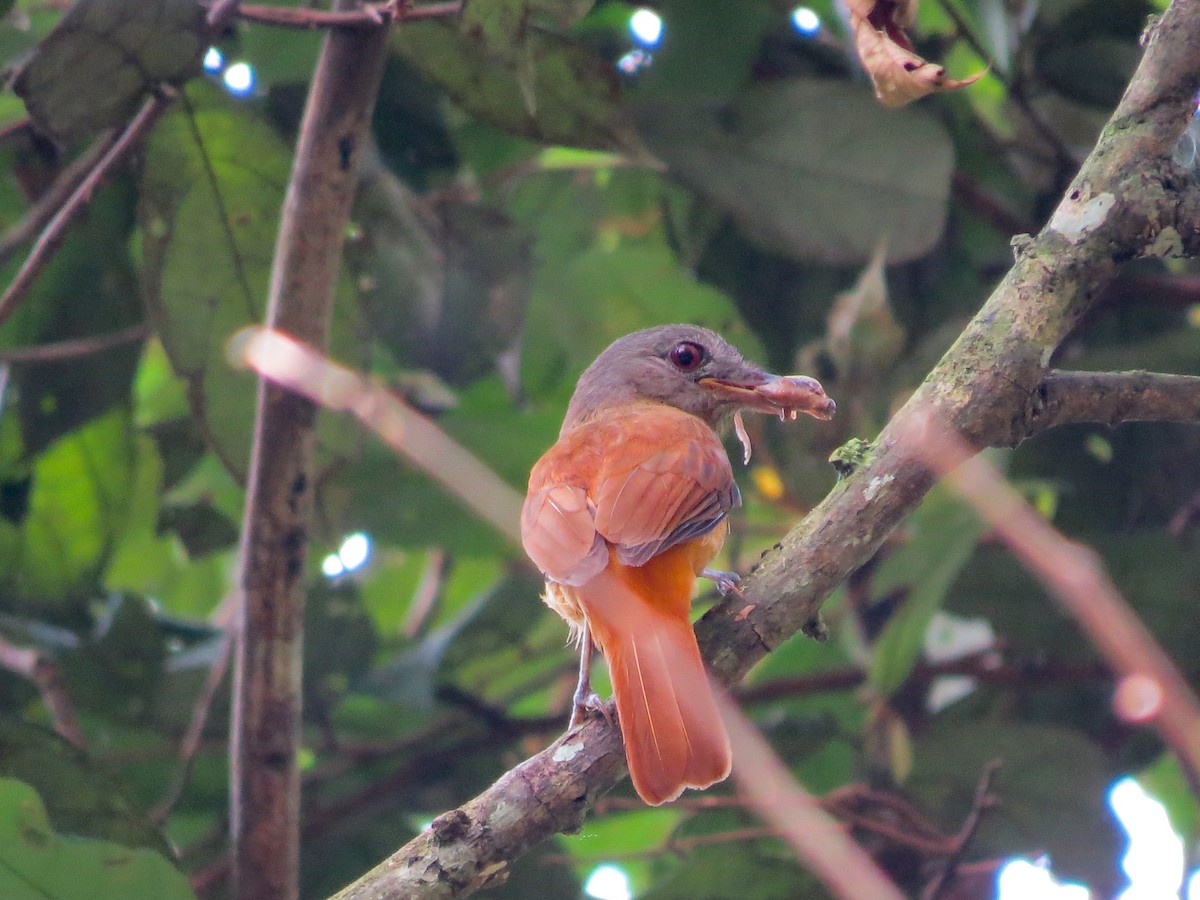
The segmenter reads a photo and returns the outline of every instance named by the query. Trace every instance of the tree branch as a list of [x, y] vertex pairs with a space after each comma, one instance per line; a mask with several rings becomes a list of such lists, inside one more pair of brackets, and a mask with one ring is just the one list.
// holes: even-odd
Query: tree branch
[[31, 681], [35, 684], [50, 715], [57, 733], [76, 747], [85, 748], [86, 744], [75, 714], [74, 707], [66, 691], [61, 671], [54, 661], [34, 648], [18, 646], [0, 635], [0, 666]]
[[112, 130], [94, 142], [64, 169], [60, 172], [53, 182], [36, 200], [22, 219], [7, 229], [0, 237], [0, 265], [5, 265], [20, 247], [44, 229], [75, 192], [82, 181], [93, 171], [100, 161], [109, 151], [118, 134], [117, 130]]
[[298, 7], [251, 5], [221, 1], [210, 4], [210, 18], [236, 17], [254, 23], [285, 28], [307, 30], [326, 28], [357, 29], [376, 29], [389, 24], [394, 18], [401, 21], [456, 16], [461, 10], [461, 2], [457, 0], [419, 5], [388, 0], [384, 2], [365, 4], [361, 8], [327, 10]]
[[[69, 196], [49, 221], [24, 263], [0, 299], [0, 324], [15, 311], [47, 264], [64, 242], [70, 225], [90, 202], [92, 195], [103, 183], [116, 167], [150, 130], [169, 106], [170, 100], [165, 94], [148, 98], [139, 112], [112, 141], [101, 144], [105, 150], [84, 178], [77, 183]], [[68, 173], [75, 171], [73, 166]]]
[[139, 323], [116, 331], [82, 338], [76, 338], [44, 344], [0, 350], [0, 363], [11, 364], [15, 363], [22, 364], [56, 362], [99, 353], [124, 344], [144, 341], [149, 335], [149, 330], [146, 325]]
[[[240, 555], [242, 597], [236, 658], [231, 760], [231, 802], [235, 895], [242, 898], [298, 896], [300, 779], [297, 757], [300, 736], [301, 654], [307, 543], [312, 509], [312, 464], [316, 410], [309, 401], [266, 382], [260, 382]], [[323, 349], [327, 343], [335, 289], [357, 176], [357, 165], [385, 62], [387, 29], [335, 30], [326, 35], [310, 88], [281, 219], [266, 314], [269, 323]]]
[[1070, 424], [1097, 423], [1112, 425], [1130, 421], [1200, 422], [1200, 377], [1160, 374], [1141, 371], [1117, 373], [1052, 371], [1047, 375], [1027, 404], [1025, 437], [1031, 437], [1053, 427]]
[[[1178, 255], [1200, 247], [1199, 195], [1188, 177], [1170, 161], [1171, 151], [1194, 109], [1193, 93], [1200, 82], [1200, 0], [1175, 0], [1150, 33], [1147, 50], [1121, 103], [1048, 224], [1039, 235], [1019, 242], [1014, 266], [949, 351], [879, 437], [869, 458], [783, 539], [743, 583], [744, 595], [721, 602], [696, 624], [702, 652], [720, 681], [734, 683], [765, 655], [802, 628], [815, 632], [819, 606], [848, 574], [871, 558], [886, 537], [921, 501], [935, 480], [928, 467], [897, 439], [914, 417], [935, 413], [975, 446], [1010, 445], [1025, 437], [1024, 409], [1046, 374], [1051, 356], [1125, 260], [1148, 255]], [[337, 898], [456, 897], [470, 893], [517, 856], [556, 832], [577, 830], [588, 807], [625, 772], [618, 730], [593, 720], [510, 771], [482, 794], [439, 818], [420, 835], [339, 894]]]

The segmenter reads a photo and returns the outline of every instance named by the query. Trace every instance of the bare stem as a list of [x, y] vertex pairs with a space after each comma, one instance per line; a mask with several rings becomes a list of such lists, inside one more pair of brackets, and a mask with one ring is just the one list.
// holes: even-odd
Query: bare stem
[[[296, 898], [299, 889], [300, 779], [297, 758], [300, 734], [302, 628], [308, 535], [312, 512], [312, 464], [316, 410], [308, 400], [265, 382], [260, 382], [241, 548], [241, 602], [236, 660], [231, 755], [231, 809], [235, 895], [241, 898]], [[386, 29], [334, 29], [326, 35], [311, 84], [282, 215], [273, 268], [267, 314], [268, 323], [318, 347], [326, 347], [346, 226], [357, 180], [357, 164], [370, 119], [386, 55]], [[359, 9], [345, 2], [341, 11]]]

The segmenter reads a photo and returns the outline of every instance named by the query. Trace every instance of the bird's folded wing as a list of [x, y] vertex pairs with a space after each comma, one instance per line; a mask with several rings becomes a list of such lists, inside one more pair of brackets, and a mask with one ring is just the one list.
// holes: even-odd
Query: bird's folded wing
[[549, 482], [528, 494], [522, 511], [521, 526], [523, 544], [528, 555], [549, 580], [568, 585], [580, 585], [591, 579], [607, 565], [609, 554], [607, 544], [596, 530], [585, 490], [577, 485]]
[[523, 541], [529, 555], [549, 579], [576, 586], [592, 578], [608, 563], [608, 545], [613, 545], [620, 561], [628, 565], [641, 565], [662, 551], [712, 530], [741, 499], [726, 454], [716, 434], [702, 421], [677, 410], [656, 406], [592, 422], [563, 437], [534, 468], [522, 516]]
[[708, 429], [706, 433], [697, 433], [663, 446], [634, 465], [615, 466], [602, 474], [590, 496], [596, 508], [596, 530], [617, 548], [618, 558], [627, 565], [640, 565], [674, 545], [699, 537], [713, 529], [740, 500], [724, 448]]

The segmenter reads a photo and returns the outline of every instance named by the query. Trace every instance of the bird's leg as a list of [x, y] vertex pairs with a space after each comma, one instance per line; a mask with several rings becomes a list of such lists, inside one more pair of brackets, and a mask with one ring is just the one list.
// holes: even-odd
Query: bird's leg
[[577, 685], [572, 702], [572, 711], [568, 726], [568, 733], [574, 730], [589, 712], [599, 713], [609, 724], [613, 724], [613, 718], [606, 704], [590, 687], [590, 677], [591, 663], [594, 645], [591, 637], [589, 625], [585, 617], [580, 640], [580, 662]]
[[740, 584], [741, 579], [737, 572], [706, 568], [700, 572], [701, 576], [712, 580], [721, 596], [725, 597], [732, 593], [741, 598], [743, 594]]

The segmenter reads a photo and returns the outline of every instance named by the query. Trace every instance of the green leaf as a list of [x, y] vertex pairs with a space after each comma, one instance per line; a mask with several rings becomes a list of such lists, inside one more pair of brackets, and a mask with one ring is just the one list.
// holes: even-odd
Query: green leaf
[[638, 896], [653, 884], [652, 864], [646, 860], [634, 858], [624, 858], [664, 844], [678, 826], [681, 818], [679, 811], [667, 807], [616, 813], [589, 818], [580, 832], [574, 835], [559, 835], [556, 842], [568, 854], [577, 859], [573, 867], [581, 880], [585, 880], [596, 867], [604, 862], [607, 854], [624, 871], [634, 892]]
[[1177, 757], [1173, 752], [1162, 753], [1154, 763], [1136, 776], [1142, 787], [1165, 807], [1172, 827], [1184, 840], [1186, 846], [1191, 846], [1200, 830], [1200, 804], [1193, 794]]
[[129, 847], [142, 847], [164, 855], [170, 855], [170, 845], [131, 800], [128, 789], [85, 753], [49, 729], [9, 716], [0, 719], [4, 737], [0, 744], [0, 776], [22, 781], [36, 789], [44, 802], [53, 826], [60, 831], [80, 836], [117, 842]]
[[72, 5], [18, 74], [12, 87], [25, 101], [31, 115], [48, 133], [64, 139], [86, 135], [127, 121], [143, 97], [163, 83], [180, 83], [198, 72], [206, 37], [205, 8], [191, 0], [82, 0]]
[[768, 842], [758, 841], [749, 846], [737, 846], [735, 851], [710, 848], [694, 851], [676, 865], [674, 874], [659, 879], [652, 889], [642, 896], [647, 900], [766, 900], [780, 900], [784, 898], [810, 898], [823, 896], [818, 882], [791, 858], [771, 851]]
[[832, 80], [801, 79], [754, 86], [741, 92], [725, 103], [645, 100], [634, 107], [639, 133], [654, 153], [669, 165], [671, 172], [734, 219], [763, 245], [789, 256], [835, 264], [862, 264], [882, 239], [888, 241], [888, 262], [909, 260], [927, 253], [943, 233], [954, 152], [945, 130], [935, 119], [916, 109], [882, 110], [865, 87]]
[[144, 849], [133, 850], [105, 841], [63, 837], [51, 830], [44, 806], [34, 790], [22, 782], [10, 779], [0, 779], [0, 896], [14, 900], [52, 898], [59, 900], [172, 900], [195, 897], [185, 877], [158, 854]]
[[144, 262], [143, 281], [148, 313], [176, 372], [188, 382], [188, 400], [213, 449], [233, 472], [246, 472], [255, 401], [254, 380], [228, 367], [224, 347], [229, 334], [259, 318], [266, 291], [283, 191], [290, 171], [290, 155], [275, 133], [261, 120], [236, 107], [217, 103], [208, 92], [196, 91], [195, 126], [210, 161], [220, 197], [214, 193], [202, 155], [184, 109], [161, 121], [148, 143], [139, 214]]
[[[140, 322], [143, 314], [136, 293], [136, 277], [128, 245], [135, 202], [132, 179], [122, 178], [96, 194], [85, 218], [75, 224], [17, 312], [0, 329], [0, 341], [7, 346], [37, 345], [70, 340], [100, 337]], [[25, 454], [34, 455], [62, 435], [118, 405], [128, 404], [141, 344], [129, 340], [98, 352], [67, 359], [12, 364], [10, 390], [14, 390]]]
[[971, 556], [984, 527], [977, 516], [943, 484], [929, 493], [910, 520], [904, 544], [889, 554], [877, 571], [873, 583], [873, 594], [881, 598], [898, 591], [905, 591], [906, 599], [890, 620], [875, 645], [869, 672], [869, 683], [883, 694], [890, 694], [902, 685], [920, 656], [930, 621], [945, 602], [949, 588]]
[[463, 110], [508, 132], [543, 142], [601, 149], [629, 149], [637, 146], [621, 104], [615, 69], [610, 62], [562, 36], [538, 30], [528, 30], [524, 49], [528, 62], [519, 69], [492, 56], [487, 45], [479, 37], [459, 30], [455, 25], [434, 21], [415, 21], [393, 31], [393, 46], [422, 76], [443, 87]]
[[0, 555], [0, 581], [9, 595], [48, 605], [87, 588], [100, 571], [112, 547], [113, 536], [125, 522], [134, 468], [129, 413], [116, 409], [59, 439], [35, 460], [32, 467], [27, 514], [19, 524], [0, 519], [0, 543], [7, 551]]
[[364, 174], [355, 207], [356, 232], [346, 251], [364, 313], [373, 332], [403, 366], [427, 368], [452, 385], [463, 385], [492, 373], [503, 353], [513, 353], [524, 323], [532, 264], [529, 234], [494, 205], [445, 197], [434, 202], [420, 199], [393, 175], [380, 169]]
[[571, 389], [575, 376], [563, 377], [564, 363], [569, 372], [581, 372], [601, 350], [618, 337], [651, 323], [691, 322], [716, 328], [738, 345], [752, 352], [754, 343], [742, 325], [729, 297], [681, 269], [667, 245], [650, 240], [574, 250], [554, 248], [559, 264], [544, 266], [531, 299], [522, 363], [531, 392], [550, 379], [561, 389]]
[[653, 62], [638, 79], [636, 88], [630, 91], [632, 98], [657, 97], [691, 101], [701, 97], [716, 99], [725, 97], [744, 85], [751, 76], [751, 65], [759, 53], [763, 38], [772, 22], [773, 12], [771, 5], [763, 0], [744, 0], [738, 3], [713, 3], [708, 0], [668, 0], [657, 9], [664, 21], [664, 38], [653, 54]]

